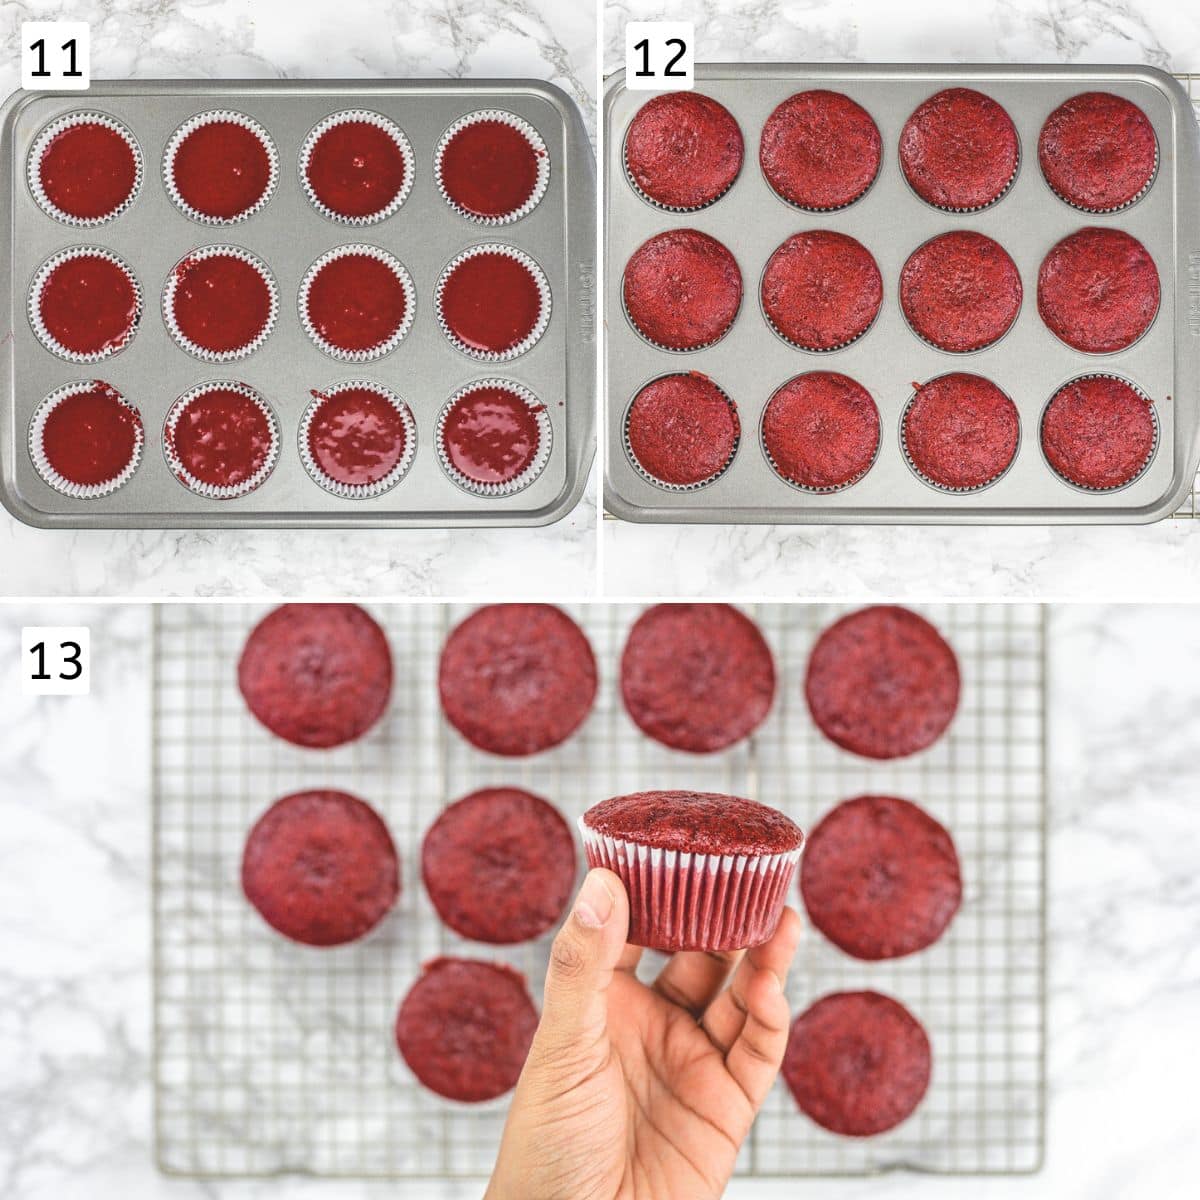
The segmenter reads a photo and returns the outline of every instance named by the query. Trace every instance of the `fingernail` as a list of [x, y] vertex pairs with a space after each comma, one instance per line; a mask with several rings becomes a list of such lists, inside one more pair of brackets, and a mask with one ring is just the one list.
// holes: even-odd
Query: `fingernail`
[[602, 879], [594, 874], [589, 874], [585, 880], [574, 907], [574, 914], [579, 923], [588, 928], [596, 929], [602, 927], [612, 914], [613, 899]]

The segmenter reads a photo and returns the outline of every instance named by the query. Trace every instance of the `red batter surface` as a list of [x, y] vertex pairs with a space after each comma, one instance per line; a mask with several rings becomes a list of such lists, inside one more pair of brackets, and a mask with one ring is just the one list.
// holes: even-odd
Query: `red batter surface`
[[932, 1054], [929, 1039], [921, 1024], [899, 1002], [874, 991], [832, 993], [819, 1000], [794, 1020], [781, 1072], [800, 1109], [818, 1124], [836, 1134], [858, 1137], [875, 1136], [900, 1124], [919, 1106], [927, 1090], [932, 1072]]
[[408, 310], [408, 301], [401, 279], [387, 263], [372, 255], [361, 253], [347, 253], [328, 261], [317, 272], [308, 291], [306, 306], [308, 318], [318, 335], [333, 347], [348, 352], [364, 352], [376, 349], [389, 341], [402, 326]]
[[292, 940], [314, 946], [332, 946], [354, 941], [378, 924], [395, 903], [400, 891], [399, 865], [394, 845], [382, 818], [364, 801], [342, 791], [323, 790], [295, 793], [279, 800], [255, 823], [244, 848], [241, 873], [243, 891], [250, 902], [274, 929]]
[[915, 613], [897, 606], [877, 606], [858, 610], [840, 619], [822, 633], [810, 655], [804, 691], [814, 721], [828, 738], [844, 749], [871, 759], [889, 759], [907, 756], [929, 747], [944, 733], [956, 713], [960, 691], [960, 676], [956, 655], [934, 626]]
[[271, 294], [266, 280], [257, 268], [243, 259], [229, 254], [187, 258], [175, 268], [176, 287], [171, 300], [173, 314], [183, 336], [203, 349], [219, 353], [236, 351], [252, 344], [266, 329], [271, 313]]
[[535, 460], [541, 439], [537, 413], [545, 410], [543, 405], [533, 410], [518, 393], [500, 386], [482, 386], [474, 388], [456, 402], [447, 415], [441, 431], [442, 447], [451, 465], [467, 479], [482, 485], [501, 484], [519, 478]]
[[882, 148], [880, 133], [869, 113], [844, 94], [825, 90], [813, 90], [795, 94], [779, 105], [764, 124], [760, 144], [760, 165], [770, 186], [785, 200], [805, 209], [828, 210], [846, 206], [863, 195], [873, 182], [880, 168]]
[[164, 435], [168, 445], [191, 476], [203, 483], [218, 487], [237, 487], [253, 477], [267, 460], [272, 444], [272, 428], [267, 416], [254, 400], [236, 390], [215, 385], [191, 400], [180, 414], [173, 430], [165, 428]]
[[1066, 478], [1083, 487], [1101, 489], [1121, 487], [1140, 473], [1154, 448], [1155, 426], [1150, 405], [1134, 388], [1119, 379], [1092, 377], [1074, 380], [1056, 393], [1043, 415], [1041, 430], [1042, 448], [1052, 467]]
[[535, 277], [526, 265], [507, 254], [483, 252], [471, 256], [455, 266], [445, 280], [440, 299], [442, 315], [451, 333], [468, 348], [476, 351], [502, 353], [517, 349], [533, 334], [542, 312], [542, 297]]
[[351, 604], [286, 604], [272, 611], [251, 631], [238, 664], [238, 686], [252, 714], [272, 733], [296, 745], [325, 749], [353, 741], [364, 735], [383, 715], [391, 694], [393, 671], [390, 649], [384, 631], [362, 608]]
[[489, 788], [474, 792], [446, 808], [426, 833], [422, 847], [422, 873], [430, 898], [443, 922], [463, 936], [486, 943], [512, 944], [538, 937], [561, 919], [575, 880], [577, 862], [571, 830], [557, 809], [539, 797], [517, 788]]
[[722, 471], [734, 452], [740, 429], [736, 406], [704, 375], [695, 372], [671, 375], [655, 380], [641, 389], [632, 403], [628, 421], [628, 435], [632, 452], [644, 471], [664, 483], [685, 485], [701, 483]]
[[309, 425], [307, 438], [309, 451], [317, 467], [331, 480], [349, 486], [368, 486], [386, 478], [403, 458], [407, 442], [407, 429], [402, 415], [388, 398], [374, 389], [363, 387], [348, 387], [328, 395], [312, 392], [320, 402]]
[[270, 157], [259, 136], [243, 125], [234, 121], [215, 120], [199, 126], [186, 135], [177, 148], [172, 165], [172, 176], [176, 188], [185, 203], [202, 215], [223, 220], [239, 217], [255, 206], [266, 193], [270, 179]]
[[77, 354], [108, 354], [122, 349], [132, 337], [138, 317], [137, 293], [132, 279], [124, 269], [108, 259], [96, 254], [85, 254], [64, 260], [51, 271], [40, 293], [38, 307], [42, 322], [53, 339], [68, 351]]
[[460, 129], [446, 145], [440, 162], [440, 181], [452, 203], [469, 214], [479, 217], [498, 218], [506, 217], [522, 208], [535, 192], [540, 160], [545, 151], [537, 151], [524, 134], [506, 122], [488, 119], [474, 122]]
[[137, 163], [133, 149], [122, 135], [109, 127], [95, 122], [83, 122], [65, 128], [50, 139], [38, 164], [38, 177], [48, 200], [61, 212], [83, 220], [96, 220], [114, 213], [131, 195], [137, 176]]
[[400, 193], [405, 183], [407, 170], [404, 156], [394, 138], [376, 123], [360, 120], [347, 120], [333, 125], [324, 131], [313, 145], [305, 171], [308, 182], [316, 196], [329, 210], [342, 217], [369, 217], [384, 211]]
[[439, 669], [439, 693], [445, 717], [473, 746], [503, 756], [525, 756], [559, 745], [577, 729], [591, 710], [597, 687], [596, 663], [589, 641], [576, 623], [557, 607], [544, 604], [501, 604], [482, 607], [454, 628], [443, 649]]
[[64, 397], [48, 414], [44, 423], [41, 442], [42, 451], [51, 468], [68, 481], [79, 485], [94, 486], [107, 483], [117, 478], [133, 459], [142, 423], [137, 413], [121, 400], [117, 391], [103, 381], [94, 381], [89, 389]]

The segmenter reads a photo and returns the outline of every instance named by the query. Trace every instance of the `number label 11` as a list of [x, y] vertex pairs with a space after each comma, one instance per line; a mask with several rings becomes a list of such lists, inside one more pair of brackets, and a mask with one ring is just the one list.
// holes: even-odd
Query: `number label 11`
[[19, 668], [23, 693], [29, 695], [87, 695], [90, 690], [90, 631], [88, 627], [23, 627], [21, 634], [21, 656]]
[[21, 86], [28, 90], [86, 90], [90, 84], [90, 30], [87, 22], [65, 21], [32, 21], [22, 23], [21, 50]]
[[692, 22], [656, 21], [652, 22], [631, 22], [626, 25], [626, 57], [625, 86], [631, 90], [686, 90], [694, 87], [694, 26]]

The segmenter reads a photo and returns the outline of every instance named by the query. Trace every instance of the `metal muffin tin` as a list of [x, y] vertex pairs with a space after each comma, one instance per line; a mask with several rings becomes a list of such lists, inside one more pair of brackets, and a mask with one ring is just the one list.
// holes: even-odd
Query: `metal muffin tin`
[[[633, 521], [729, 523], [1149, 523], [1171, 514], [1189, 493], [1200, 456], [1200, 144], [1191, 102], [1175, 78], [1148, 67], [722, 64], [696, 66], [696, 89], [725, 105], [740, 125], [746, 147], [741, 173], [729, 191], [707, 209], [677, 214], [658, 209], [636, 194], [625, 175], [623, 151], [626, 129], [648, 95], [625, 90], [621, 74], [609, 80], [605, 100], [606, 508], [617, 517]], [[1041, 322], [1036, 303], [1037, 272], [1044, 255], [1065, 235], [1089, 225], [1124, 229], [1144, 243], [1158, 266], [1162, 297], [1155, 323], [1135, 345], [1114, 355], [1088, 355], [1067, 347]], [[759, 132], [771, 111], [788, 96], [813, 87], [842, 91], [870, 112], [883, 138], [881, 173], [864, 197], [840, 211], [814, 214], [793, 208], [771, 190], [758, 165]], [[916, 197], [897, 162], [900, 131], [911, 112], [935, 91], [954, 86], [977, 88], [1003, 105], [1015, 123], [1022, 148], [1019, 175], [1002, 200], [972, 214], [943, 212]], [[768, 257], [788, 236], [809, 229], [840, 230], [870, 249], [884, 278], [884, 303], [868, 333], [842, 350], [814, 354], [792, 348], [774, 333], [763, 317], [757, 288]], [[953, 230], [975, 230], [995, 239], [1013, 256], [1025, 293], [1018, 320], [998, 343], [981, 351], [959, 355], [929, 347], [908, 328], [899, 304], [899, 276], [906, 257], [929, 238]], [[711, 235], [730, 248], [743, 274], [743, 300], [736, 321], [721, 341], [701, 351], [667, 352], [653, 348], [632, 327], [622, 306], [624, 264], [645, 239], [668, 229], [691, 227]], [[1125, 211], [1100, 216], [1075, 210], [1052, 193], [1037, 164], [1038, 134], [1047, 116], [1067, 98], [1089, 89], [1113, 92], [1138, 104], [1152, 122], [1159, 142], [1159, 172], [1148, 193]], [[881, 443], [876, 463], [862, 480], [840, 491], [811, 495], [776, 477], [760, 446], [761, 413], [777, 388], [795, 375], [816, 370], [838, 371], [855, 379], [871, 393], [881, 413]], [[1020, 448], [1008, 473], [984, 489], [959, 495], [941, 491], [919, 480], [903, 458], [898, 427], [913, 385], [952, 371], [976, 373], [991, 379], [1015, 401], [1021, 420]], [[1120, 374], [1154, 398], [1159, 423], [1159, 446], [1146, 472], [1123, 489], [1095, 494], [1073, 487], [1055, 475], [1042, 454], [1038, 425], [1045, 405], [1062, 384], [1088, 373]], [[669, 490], [647, 480], [628, 459], [623, 434], [627, 409], [640, 388], [661, 375], [689, 371], [705, 373], [737, 402], [742, 431], [741, 444], [729, 468], [711, 484], [692, 490]]]
[[[582, 494], [594, 449], [594, 162], [580, 113], [563, 91], [542, 81], [102, 81], [85, 93], [15, 93], [0, 116], [1, 205], [7, 232], [1, 267], [8, 328], [0, 352], [0, 498], [17, 519], [40, 527], [285, 527], [526, 526], [547, 524], [568, 514]], [[418, 445], [412, 468], [396, 487], [372, 499], [342, 499], [319, 486], [307, 475], [297, 448], [298, 427], [311, 393], [349, 379], [377, 380], [407, 400], [416, 420]], [[173, 477], [163, 456], [162, 425], [169, 407], [188, 388], [207, 380], [239, 380], [258, 390], [275, 409], [283, 428], [280, 459], [268, 480], [247, 496], [221, 502], [193, 494]], [[416, 284], [415, 325], [394, 351], [367, 365], [338, 362], [311, 343], [297, 317], [297, 294], [304, 271], [326, 250], [359, 241], [379, 246], [401, 260]], [[267, 262], [280, 290], [280, 318], [263, 346], [244, 360], [214, 366], [175, 346], [160, 316], [160, 294], [173, 265], [194, 248], [218, 243], [241, 246]], [[452, 346], [438, 326], [433, 299], [438, 277], [448, 262], [467, 247], [489, 241], [505, 242], [531, 254], [549, 278], [553, 309], [547, 332], [526, 354], [500, 365], [476, 362]], [[65, 382], [103, 378], [139, 407], [148, 437], [142, 463], [131, 482], [101, 499], [75, 501], [44, 484], [31, 462], [27, 442], [30, 418], [42, 399]], [[552, 456], [537, 480], [513, 496], [473, 497], [445, 476], [435, 449], [435, 426], [441, 406], [462, 386], [492, 375], [527, 386], [545, 404], [552, 429]], [[132, 267], [146, 298], [138, 334], [121, 353], [94, 366], [80, 366], [58, 359], [37, 342], [26, 312], [29, 285], [39, 265], [52, 253], [78, 243], [110, 247]], [[264, 209], [233, 225], [209, 226], [192, 221], [173, 205], [162, 183], [161, 160], [170, 136], [184, 120], [209, 108], [234, 108], [263, 124], [279, 151], [279, 182]], [[62, 114], [85, 109], [112, 115], [131, 129], [146, 162], [141, 192], [128, 211], [99, 226], [76, 229], [41, 212], [26, 182], [26, 159], [39, 130]], [[373, 109], [402, 127], [415, 153], [414, 186], [397, 213], [362, 228], [334, 222], [309, 203], [300, 184], [298, 158], [306, 135], [324, 117], [347, 108]], [[457, 215], [439, 194], [434, 179], [434, 150], [446, 127], [468, 112], [498, 108], [524, 118], [544, 139], [552, 162], [547, 192], [531, 214], [496, 228]]]

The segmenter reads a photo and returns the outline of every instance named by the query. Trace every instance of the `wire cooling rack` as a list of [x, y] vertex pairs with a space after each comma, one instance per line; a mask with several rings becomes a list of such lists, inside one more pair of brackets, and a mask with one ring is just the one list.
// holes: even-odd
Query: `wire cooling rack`
[[[798, 1114], [783, 1084], [776, 1085], [744, 1149], [738, 1170], [749, 1176], [857, 1174], [903, 1167], [941, 1173], [1016, 1173], [1038, 1169], [1044, 1137], [1044, 625], [1038, 607], [956, 605], [921, 609], [945, 632], [959, 656], [964, 682], [961, 707], [949, 734], [922, 756], [889, 764], [856, 759], [823, 740], [808, 716], [801, 689], [807, 653], [819, 631], [845, 610], [836, 606], [778, 605], [750, 609], [774, 649], [779, 670], [777, 706], [755, 738], [718, 756], [700, 757], [672, 752], [641, 736], [620, 707], [615, 678], [621, 646], [638, 607], [595, 604], [572, 608], [593, 642], [602, 675], [597, 705], [580, 734], [553, 751], [525, 761], [495, 759], [473, 750], [440, 720], [436, 700], [436, 660], [445, 632], [469, 610], [418, 604], [371, 609], [387, 630], [396, 663], [396, 692], [382, 725], [356, 745], [326, 752], [300, 750], [270, 737], [246, 713], [236, 689], [235, 666], [244, 638], [263, 610], [226, 606], [158, 606], [155, 630], [155, 1052], [157, 1156], [164, 1171], [195, 1176], [263, 1175], [291, 1171], [327, 1176], [479, 1176], [489, 1172], [505, 1113], [504, 1100], [472, 1107], [446, 1103], [417, 1085], [394, 1050], [394, 1010], [425, 960], [442, 952], [500, 959], [524, 971], [539, 998], [550, 938], [510, 949], [474, 945], [441, 927], [419, 882], [420, 837], [445, 803], [481, 786], [512, 783], [552, 799], [570, 819], [604, 796], [645, 787], [690, 787], [755, 797], [786, 810], [807, 829], [838, 800], [870, 790], [916, 799], [951, 828], [963, 863], [965, 904], [944, 939], [924, 953], [889, 964], [858, 963], [807, 930], [788, 993], [796, 1011], [832, 989], [872, 987], [902, 999], [928, 1028], [934, 1049], [933, 1084], [918, 1113], [890, 1134], [864, 1141], [834, 1138]], [[242, 840], [257, 814], [287, 791], [323, 785], [344, 788], [374, 803], [388, 821], [401, 854], [403, 889], [397, 911], [361, 944], [326, 951], [293, 946], [270, 932], [242, 898], [238, 882]]]

